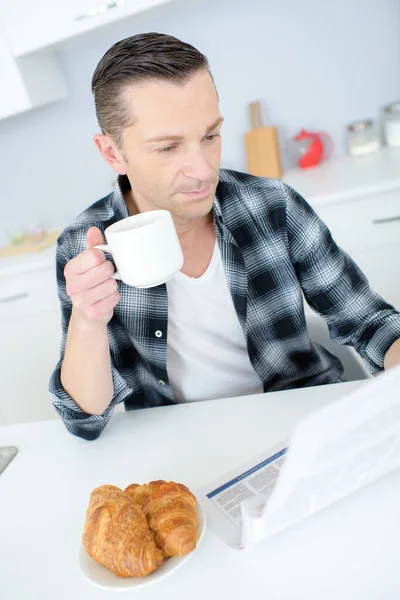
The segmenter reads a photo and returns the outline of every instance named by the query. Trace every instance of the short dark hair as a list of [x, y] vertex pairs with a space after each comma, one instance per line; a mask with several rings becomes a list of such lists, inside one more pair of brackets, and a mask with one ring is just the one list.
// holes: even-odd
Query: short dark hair
[[168, 81], [183, 86], [198, 70], [207, 70], [211, 75], [207, 58], [199, 51], [191, 45], [172, 36], [153, 32], [135, 35], [118, 42], [107, 51], [98, 64], [93, 75], [91, 85], [94, 98], [97, 119], [103, 133], [109, 134], [120, 147], [121, 145], [122, 130], [132, 124], [132, 117], [124, 104], [123, 91], [128, 85], [141, 81]]

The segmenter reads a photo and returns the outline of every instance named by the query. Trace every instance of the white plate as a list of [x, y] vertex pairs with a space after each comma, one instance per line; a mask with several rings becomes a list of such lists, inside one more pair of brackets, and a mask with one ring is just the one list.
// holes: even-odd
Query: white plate
[[[144, 577], [119, 577], [92, 559], [81, 544], [79, 555], [79, 565], [82, 575], [91, 583], [104, 589], [117, 590], [127, 590], [136, 589], [155, 582], [167, 576], [185, 564], [196, 551], [195, 550], [187, 555], [181, 557], [175, 556], [168, 559], [156, 570]], [[205, 513], [199, 502], [197, 506], [198, 514], [198, 529], [199, 535], [197, 545], [199, 545], [203, 537], [206, 526], [206, 520]]]

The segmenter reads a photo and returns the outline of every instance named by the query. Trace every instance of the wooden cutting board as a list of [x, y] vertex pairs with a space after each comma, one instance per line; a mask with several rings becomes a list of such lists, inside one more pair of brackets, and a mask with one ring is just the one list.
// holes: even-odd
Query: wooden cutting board
[[251, 130], [245, 133], [245, 139], [247, 159], [247, 169], [250, 174], [261, 177], [278, 178], [282, 177], [282, 171], [278, 141], [277, 129], [273, 126], [263, 126], [260, 103], [256, 102], [249, 105], [249, 112], [250, 116]]

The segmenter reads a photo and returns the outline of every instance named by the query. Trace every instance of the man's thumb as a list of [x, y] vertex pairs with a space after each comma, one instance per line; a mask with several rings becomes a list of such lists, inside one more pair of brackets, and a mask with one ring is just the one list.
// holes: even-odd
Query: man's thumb
[[86, 248], [88, 249], [94, 247], [94, 246], [103, 244], [104, 242], [103, 236], [100, 230], [96, 227], [90, 227], [88, 231], [87, 230], [86, 241]]

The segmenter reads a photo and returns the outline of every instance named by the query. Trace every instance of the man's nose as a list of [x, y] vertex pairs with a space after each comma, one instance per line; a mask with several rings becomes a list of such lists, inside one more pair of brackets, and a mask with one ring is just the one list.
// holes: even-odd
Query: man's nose
[[186, 154], [183, 172], [185, 176], [206, 183], [214, 179], [215, 175], [204, 154], [202, 149], [193, 149]]

